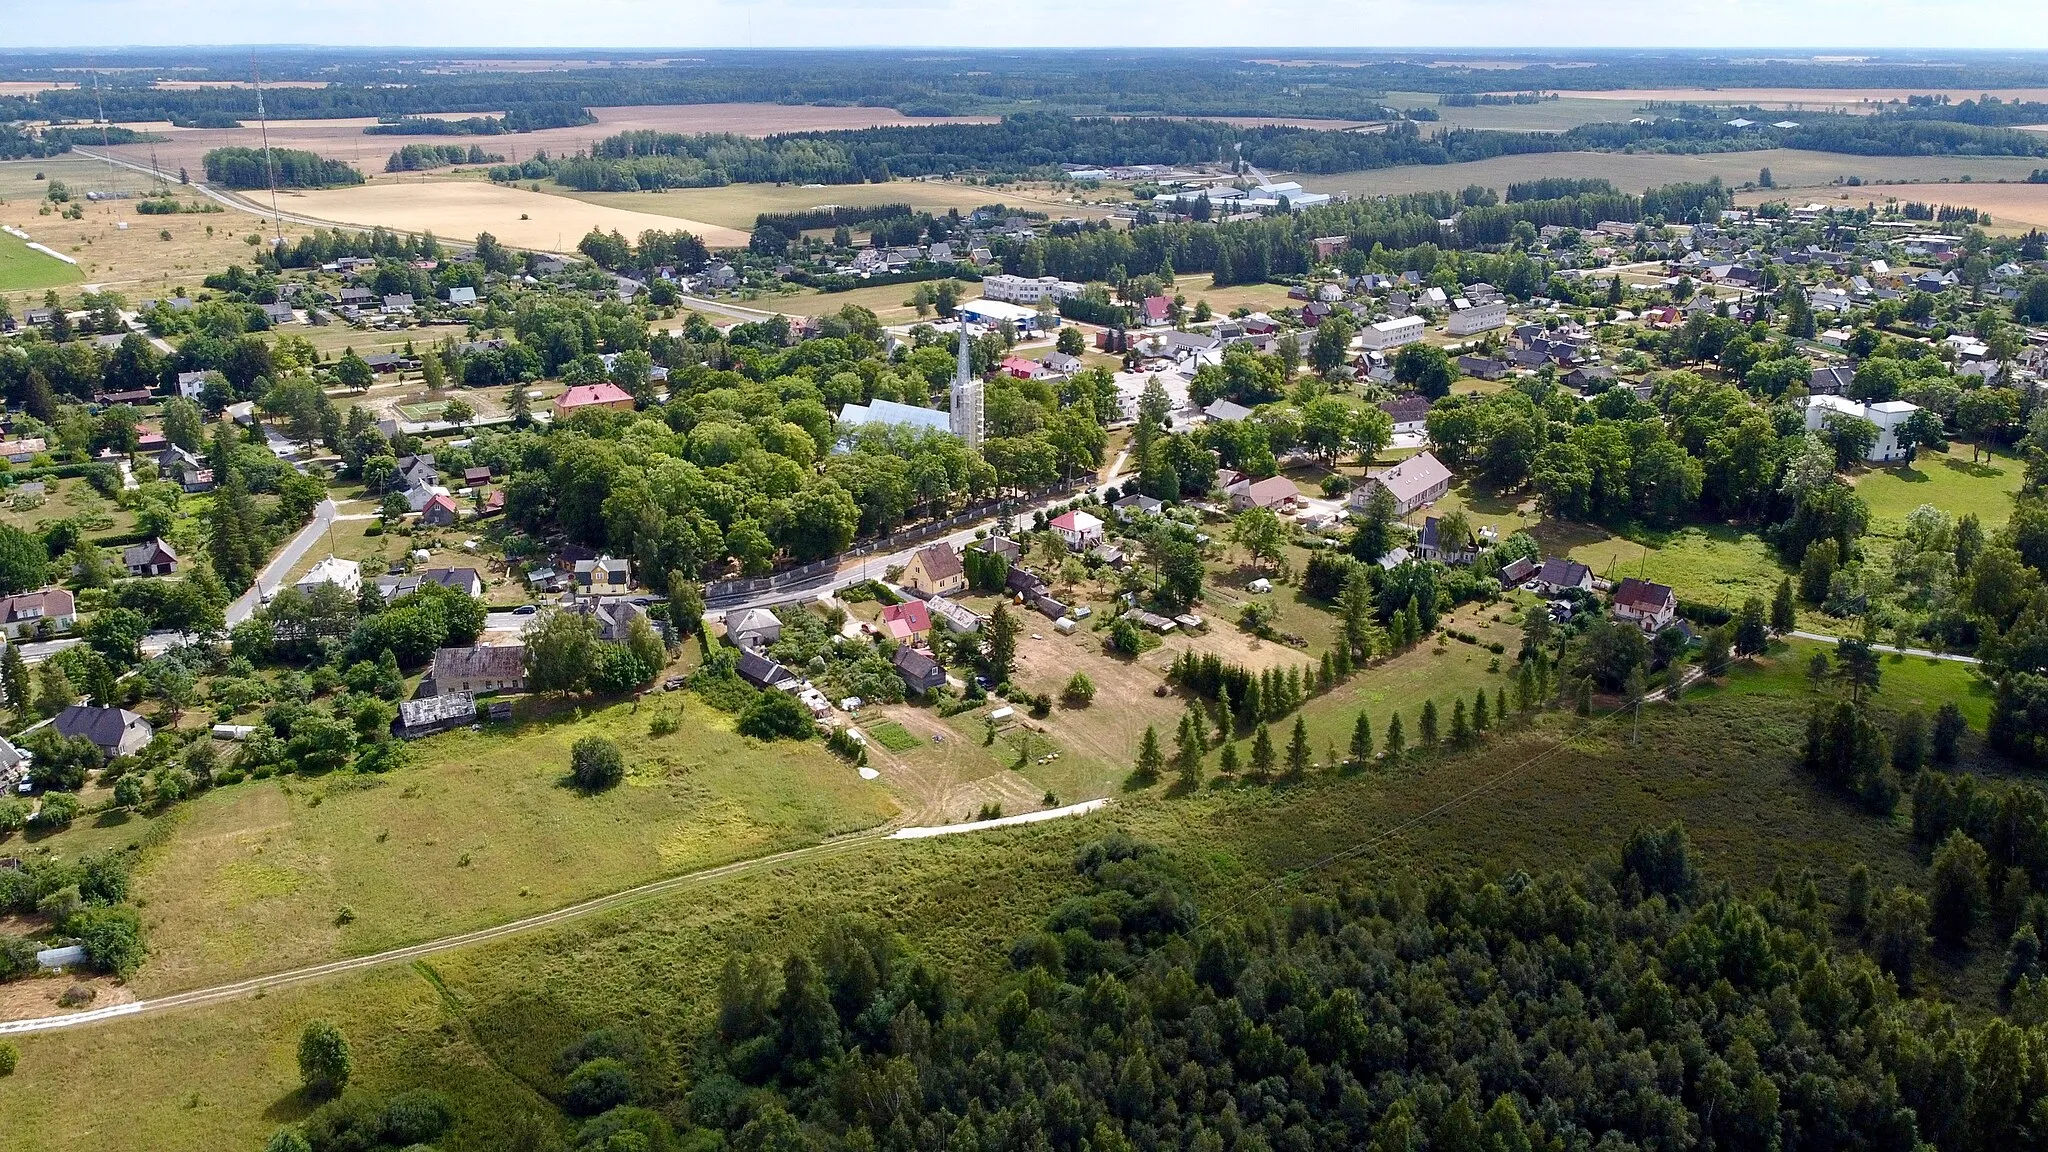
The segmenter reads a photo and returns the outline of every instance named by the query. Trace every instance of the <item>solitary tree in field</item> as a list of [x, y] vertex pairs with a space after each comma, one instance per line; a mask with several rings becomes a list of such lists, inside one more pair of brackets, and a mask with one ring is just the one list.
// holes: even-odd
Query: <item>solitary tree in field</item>
[[1356, 718], [1350, 746], [1350, 760], [1353, 765], [1362, 767], [1370, 761], [1373, 750], [1373, 736], [1369, 716], [1362, 710]]
[[1770, 626], [1773, 631], [1783, 634], [1793, 631], [1797, 627], [1796, 608], [1790, 577], [1782, 578], [1774, 595], [1770, 611]]
[[298, 1059], [303, 1085], [308, 1094], [318, 1096], [336, 1096], [348, 1084], [352, 1071], [352, 1058], [347, 1040], [336, 1026], [328, 1022], [317, 1020], [306, 1025], [299, 1044]]

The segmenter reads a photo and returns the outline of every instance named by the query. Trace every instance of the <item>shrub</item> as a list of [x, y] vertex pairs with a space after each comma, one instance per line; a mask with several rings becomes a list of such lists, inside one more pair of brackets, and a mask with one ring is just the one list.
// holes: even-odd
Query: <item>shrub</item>
[[741, 734], [764, 740], [783, 738], [802, 740], [808, 738], [814, 731], [815, 725], [808, 711], [792, 694], [778, 691], [761, 692], [747, 705], [738, 722], [737, 729]]
[[622, 781], [625, 771], [622, 755], [614, 742], [602, 736], [588, 736], [578, 740], [572, 747], [571, 774], [576, 786], [587, 792], [600, 792], [615, 786]]
[[68, 793], [59, 792], [45, 795], [39, 810], [29, 823], [38, 831], [54, 831], [69, 827], [83, 809], [77, 797]]
[[625, 1063], [613, 1057], [606, 1056], [589, 1060], [577, 1068], [565, 1080], [563, 1096], [565, 1108], [574, 1115], [592, 1116], [629, 1102], [634, 1094], [632, 1075]]
[[17, 1066], [18, 1062], [18, 1053], [15, 1047], [10, 1043], [0, 1041], [0, 1076], [11, 1075]]
[[1093, 702], [1096, 692], [1096, 688], [1092, 681], [1085, 673], [1076, 671], [1062, 689], [1062, 700], [1068, 707], [1084, 707]]

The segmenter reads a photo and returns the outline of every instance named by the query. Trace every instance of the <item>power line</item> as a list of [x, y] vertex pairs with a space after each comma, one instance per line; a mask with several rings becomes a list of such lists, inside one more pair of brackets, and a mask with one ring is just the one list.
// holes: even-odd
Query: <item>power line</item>
[[278, 245], [283, 246], [282, 219], [278, 204], [277, 188], [271, 150], [267, 135], [267, 121], [256, 57], [252, 50], [251, 57], [252, 83], [255, 93], [266, 171], [273, 211], [273, 218]]

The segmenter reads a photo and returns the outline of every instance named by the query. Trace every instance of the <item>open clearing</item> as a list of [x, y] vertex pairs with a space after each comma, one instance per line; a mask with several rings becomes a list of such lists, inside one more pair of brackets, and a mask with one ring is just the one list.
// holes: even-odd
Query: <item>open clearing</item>
[[[1868, 863], [1879, 885], [1926, 881], [1904, 823], [1871, 820], [1797, 771], [1807, 694], [1798, 673], [1805, 652], [1779, 649], [1756, 667], [1739, 670], [1725, 687], [1694, 689], [1680, 705], [1645, 708], [1639, 746], [1617, 721], [1554, 744], [1580, 723], [1552, 713], [1531, 728], [1501, 733], [1480, 752], [1270, 787], [1213, 786], [1180, 798], [1138, 794], [1097, 815], [977, 835], [857, 846], [829, 859], [793, 862], [554, 930], [211, 1008], [22, 1037], [0, 1149], [124, 1146], [135, 1132], [166, 1152], [259, 1146], [275, 1127], [304, 1114], [293, 1053], [305, 1020], [333, 1019], [352, 1040], [358, 1083], [375, 1092], [416, 1085], [440, 1088], [465, 1101], [465, 1147], [506, 1147], [559, 1049], [592, 1025], [636, 1019], [658, 1043], [685, 1043], [715, 1002], [716, 979], [730, 950], [748, 947], [776, 957], [840, 914], [870, 917], [973, 987], [1007, 967], [1008, 945], [1075, 889], [1071, 852], [1115, 827], [1163, 847], [1208, 909], [1244, 901], [1282, 902], [1296, 888], [1328, 894], [1355, 880], [1407, 869], [1421, 877], [1473, 867], [1576, 870], [1613, 853], [1632, 828], [1684, 819], [1705, 875], [1751, 891], [1780, 869], [1812, 870], [1824, 893], [1835, 894], [1851, 863]], [[1967, 670], [1887, 661], [1881, 703], [1919, 695], [1922, 676], [1962, 679]], [[1973, 974], [1941, 965], [1933, 977], [1942, 990], [1969, 996]], [[1380, 839], [1443, 802], [1481, 787], [1486, 794]], [[1339, 853], [1348, 857], [1277, 887], [1267, 880]], [[1979, 969], [2000, 963], [1990, 948]]]
[[[921, 124], [993, 122], [993, 117], [910, 117], [888, 108], [747, 104], [666, 105], [592, 108], [597, 124], [487, 137], [446, 135], [394, 136], [366, 135], [362, 129], [376, 122], [374, 118], [272, 121], [268, 128], [271, 147], [301, 149], [353, 163], [366, 174], [381, 172], [389, 154], [405, 144], [475, 144], [494, 154], [525, 157], [544, 149], [554, 156], [584, 150], [597, 141], [623, 131], [645, 130], [686, 133], [728, 133], [758, 137], [779, 133]], [[182, 166], [198, 174], [206, 151], [229, 146], [261, 147], [260, 127], [252, 120], [235, 129], [185, 129], [161, 122], [126, 125], [168, 138], [161, 143], [118, 145], [109, 151], [131, 162], [149, 164], [153, 147], [159, 164], [171, 172]], [[454, 119], [463, 114], [448, 113], [433, 118]]]
[[578, 241], [593, 227], [634, 238], [646, 230], [689, 230], [713, 248], [745, 246], [748, 238], [745, 232], [699, 221], [592, 204], [476, 181], [440, 181], [395, 183], [287, 194], [280, 200], [284, 211], [343, 223], [383, 227], [406, 232], [432, 232], [438, 237], [468, 244], [481, 232], [489, 232], [503, 242], [515, 247], [561, 252], [573, 251]]
[[[1878, 188], [1827, 188], [1814, 198], [1845, 207], [1880, 206], [1892, 200], [1977, 208], [1991, 213], [1994, 231], [2023, 231], [2030, 228], [2048, 227], [2048, 184], [2022, 183], [1990, 183], [1974, 181], [1968, 182], [1888, 184]], [[1787, 200], [1787, 193], [1783, 188], [1768, 192], [1747, 192], [1737, 195], [1737, 203], [1746, 206], [1769, 200]], [[1778, 183], [1786, 183], [1783, 177], [1777, 177]], [[1796, 191], [1791, 198], [1800, 199]]]
[[1071, 215], [1092, 220], [1108, 215], [1108, 208], [1076, 203], [1043, 187], [1021, 186], [990, 187], [946, 181], [899, 180], [881, 184], [819, 185], [734, 184], [717, 188], [677, 189], [660, 192], [583, 193], [543, 184], [544, 189], [582, 202], [635, 212], [687, 218], [744, 232], [751, 230], [759, 214], [798, 211], [826, 205], [869, 206], [898, 203], [939, 215], [953, 208], [965, 214], [985, 205], [1000, 204], [1046, 213], [1054, 218]]
[[2023, 180], [2042, 163], [2037, 157], [1868, 157], [1790, 149], [1767, 149], [1755, 151], [1693, 155], [1605, 152], [1537, 153], [1446, 165], [1412, 165], [1325, 175], [1291, 174], [1311, 191], [1332, 192], [1346, 190], [1358, 195], [1382, 195], [1441, 190], [1456, 191], [1472, 183], [1503, 190], [1509, 183], [1547, 177], [1609, 178], [1619, 189], [1632, 192], [1669, 183], [1719, 178], [1732, 186], [1754, 181], [1760, 168], [1771, 167], [1775, 183], [1785, 187], [1822, 185], [1853, 176], [1865, 181], [1936, 181], [1970, 176], [1974, 181]]

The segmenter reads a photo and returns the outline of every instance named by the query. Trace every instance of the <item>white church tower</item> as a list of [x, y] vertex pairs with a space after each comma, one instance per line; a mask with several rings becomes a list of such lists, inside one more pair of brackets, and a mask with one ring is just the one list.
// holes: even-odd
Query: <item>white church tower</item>
[[980, 454], [983, 438], [983, 381], [973, 373], [970, 340], [966, 324], [963, 319], [959, 324], [957, 367], [950, 391], [950, 430], [965, 442], [970, 451]]

